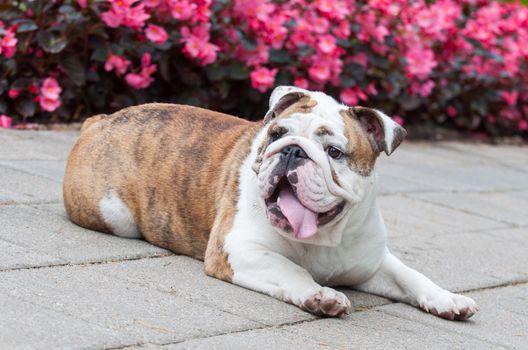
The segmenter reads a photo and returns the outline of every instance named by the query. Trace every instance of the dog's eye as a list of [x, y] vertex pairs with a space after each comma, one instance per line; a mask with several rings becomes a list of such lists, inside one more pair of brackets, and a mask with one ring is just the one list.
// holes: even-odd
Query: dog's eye
[[275, 142], [277, 140], [281, 137], [281, 134], [279, 132], [275, 131], [271, 133], [270, 132], [269, 139], [269, 143]]
[[337, 160], [341, 158], [344, 154], [342, 151], [335, 147], [331, 146], [329, 146], [326, 150], [329, 156]]

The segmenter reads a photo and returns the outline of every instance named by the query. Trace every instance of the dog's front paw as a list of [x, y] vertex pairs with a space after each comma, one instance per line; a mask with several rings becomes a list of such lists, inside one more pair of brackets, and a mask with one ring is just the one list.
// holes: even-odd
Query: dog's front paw
[[469, 318], [480, 309], [473, 299], [462, 295], [452, 293], [445, 290], [441, 290], [436, 293], [418, 298], [418, 305], [425, 311], [440, 317], [451, 320], [465, 320]]
[[351, 304], [347, 297], [342, 293], [327, 287], [323, 287], [308, 297], [299, 305], [301, 309], [317, 315], [325, 316], [338, 317], [351, 312]]

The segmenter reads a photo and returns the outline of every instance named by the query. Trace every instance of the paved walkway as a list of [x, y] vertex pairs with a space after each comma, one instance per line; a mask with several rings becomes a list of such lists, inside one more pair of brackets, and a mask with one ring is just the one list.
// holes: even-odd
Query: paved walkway
[[351, 348], [388, 349], [449, 349], [528, 348], [528, 148], [450, 143], [406, 143], [389, 158], [382, 156], [379, 162], [382, 186], [381, 206], [389, 231], [390, 246], [396, 255], [443, 286], [472, 296], [481, 305], [481, 311], [468, 322], [452, 322], [439, 319], [408, 306], [381, 298], [346, 290], [356, 310], [344, 319], [321, 319], [266, 296], [207, 277], [202, 272], [202, 262], [176, 255], [141, 241], [123, 239], [79, 228], [68, 221], [63, 210], [61, 184], [67, 154], [77, 135], [72, 133], [0, 130], [0, 349], [30, 348], [50, 349], [67, 348], [116, 348], [219, 349], [347, 349]]

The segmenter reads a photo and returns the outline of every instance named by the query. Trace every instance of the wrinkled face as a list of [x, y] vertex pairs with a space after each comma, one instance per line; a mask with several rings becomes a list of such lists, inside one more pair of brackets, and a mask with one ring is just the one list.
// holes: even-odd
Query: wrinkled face
[[281, 234], [293, 239], [310, 241], [318, 234], [330, 231], [339, 224], [349, 211], [362, 200], [367, 186], [371, 183], [370, 178], [375, 162], [380, 150], [375, 143], [375, 138], [370, 134], [368, 125], [363, 123], [348, 107], [340, 104], [330, 97], [322, 93], [303, 90], [304, 94], [298, 94], [292, 97], [287, 95], [274, 105], [267, 117], [267, 131], [259, 150], [259, 155], [254, 165], [254, 169], [258, 175], [258, 185], [268, 218]]

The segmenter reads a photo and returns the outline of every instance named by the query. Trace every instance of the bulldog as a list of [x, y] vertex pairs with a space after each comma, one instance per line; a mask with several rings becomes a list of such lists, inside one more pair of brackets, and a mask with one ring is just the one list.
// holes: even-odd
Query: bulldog
[[371, 108], [345, 106], [322, 92], [314, 92], [294, 87], [280, 86], [270, 96], [269, 109], [262, 122], [251, 122], [208, 110], [189, 106], [154, 103], [126, 108], [111, 115], [98, 115], [87, 120], [69, 157], [64, 180], [64, 204], [71, 220], [82, 227], [129, 238], [140, 238], [171, 251], [203, 260], [206, 274], [271, 296], [318, 315], [340, 316], [351, 312], [351, 303], [344, 294], [331, 287], [346, 286], [413, 305], [425, 311], [450, 320], [465, 320], [479, 309], [473, 299], [444, 290], [422, 274], [406, 266], [386, 246], [386, 230], [376, 199], [377, 180], [374, 163], [381, 153], [391, 154], [406, 136], [405, 130], [380, 111]]

